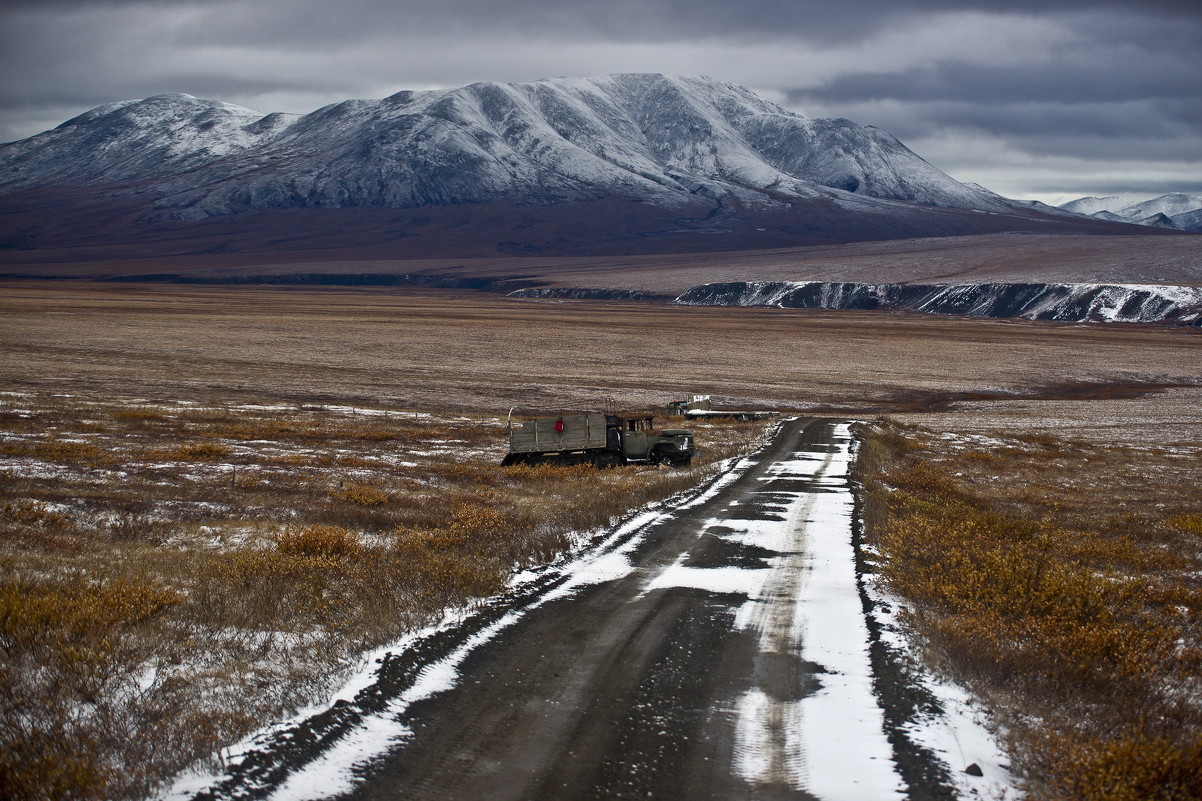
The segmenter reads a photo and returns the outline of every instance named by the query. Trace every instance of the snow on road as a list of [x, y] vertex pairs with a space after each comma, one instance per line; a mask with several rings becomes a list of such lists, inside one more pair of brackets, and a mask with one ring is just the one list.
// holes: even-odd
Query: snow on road
[[[838, 424], [829, 443], [804, 447], [749, 476], [755, 457], [739, 461], [705, 491], [676, 506], [640, 514], [569, 563], [553, 568], [557, 581], [464, 638], [459, 645], [421, 670], [411, 687], [390, 700], [384, 709], [367, 715], [322, 754], [258, 796], [280, 801], [312, 801], [352, 791], [361, 768], [413, 735], [401, 713], [415, 701], [443, 693], [461, 683], [460, 665], [472, 651], [497, 638], [532, 610], [598, 583], [636, 581], [638, 597], [676, 588], [695, 588], [735, 599], [734, 629], [753, 636], [759, 654], [753, 673], [728, 702], [733, 735], [733, 774], [750, 787], [786, 787], [828, 801], [906, 798], [910, 792], [896, 764], [889, 726], [876, 693], [870, 650], [871, 636], [856, 568], [852, 489], [848, 473], [852, 459], [850, 425]], [[961, 798], [1010, 797], [1015, 791], [1002, 754], [964, 692], [930, 677], [915, 676], [943, 710], [904, 724], [905, 736], [946, 767], [955, 790]], [[638, 564], [635, 555], [647, 532], [663, 521], [704, 503], [707, 518], [696, 532], [696, 550], [718, 538], [749, 553], [763, 554], [762, 564], [690, 566], [688, 551], [664, 565]], [[870, 585], [864, 589], [875, 601], [877, 627], [887, 646], [902, 652], [910, 646], [890, 615], [898, 604]], [[181, 776], [163, 799], [184, 799], [216, 786], [221, 777], [212, 773]], [[331, 700], [349, 702], [375, 679], [376, 659], [368, 658], [367, 668]], [[250, 738], [225, 756], [234, 763], [288, 729], [285, 724]], [[756, 482], [751, 492], [724, 494], [723, 489], [745, 478]], [[548, 570], [521, 575], [514, 584], [536, 583]], [[985, 775], [969, 776], [963, 769], [975, 762]], [[400, 651], [407, 643], [399, 643], [372, 656]], [[449, 619], [441, 628], [453, 628], [461, 621]], [[414, 643], [429, 630], [406, 640]]]
[[[738, 518], [746, 503], [730, 507], [731, 517], [711, 519], [705, 531], [719, 531], [722, 538], [781, 554], [771, 559], [771, 569], [724, 567], [711, 569], [674, 566], [649, 582], [648, 590], [673, 586], [696, 587], [716, 592], [746, 592], [749, 596], [736, 617], [736, 625], [756, 632], [762, 655], [801, 655], [801, 660], [820, 672], [820, 688], [808, 695], [782, 698], [769, 687], [753, 686], [736, 705], [735, 771], [753, 784], [786, 783], [830, 801], [905, 798], [905, 787], [892, 765], [892, 748], [886, 736], [883, 715], [874, 695], [868, 651], [869, 639], [857, 586], [852, 533], [852, 495], [848, 477], [850, 461], [850, 427], [844, 423], [835, 429], [836, 448], [823, 453], [799, 452], [771, 467], [764, 479], [774, 520]], [[795, 488], [784, 493], [776, 487], [782, 483]], [[772, 676], [755, 677], [771, 684]]]

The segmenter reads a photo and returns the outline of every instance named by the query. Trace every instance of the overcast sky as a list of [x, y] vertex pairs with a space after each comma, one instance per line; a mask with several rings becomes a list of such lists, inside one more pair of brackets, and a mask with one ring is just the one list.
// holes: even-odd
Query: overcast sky
[[515, 81], [628, 72], [703, 74], [742, 84], [808, 117], [838, 116], [884, 128], [938, 167], [963, 181], [975, 181], [1008, 196], [1056, 201], [1087, 195], [1124, 193], [1147, 197], [1171, 191], [1202, 192], [1202, 4], [1196, 0], [1041, 0], [948, 2], [927, 0], [506, 0], [5, 0], [0, 21], [0, 142], [28, 137], [102, 103], [177, 91], [227, 101], [262, 111], [306, 112], [351, 97], [379, 98], [403, 89], [451, 88], [482, 80]]

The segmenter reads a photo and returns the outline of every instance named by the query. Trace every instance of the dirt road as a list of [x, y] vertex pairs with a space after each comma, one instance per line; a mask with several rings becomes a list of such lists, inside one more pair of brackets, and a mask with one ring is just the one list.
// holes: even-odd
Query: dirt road
[[407, 653], [385, 658], [373, 684], [326, 713], [284, 733], [200, 797], [407, 799], [860, 799], [949, 797], [941, 768], [902, 737], [877, 700], [885, 683], [871, 665], [869, 633], [856, 583], [852, 530], [848, 425], [829, 420], [802, 419], [786, 422], [770, 445], [723, 477], [705, 493], [656, 517], [634, 521], [564, 569], [532, 580], [465, 623], [429, 637]]

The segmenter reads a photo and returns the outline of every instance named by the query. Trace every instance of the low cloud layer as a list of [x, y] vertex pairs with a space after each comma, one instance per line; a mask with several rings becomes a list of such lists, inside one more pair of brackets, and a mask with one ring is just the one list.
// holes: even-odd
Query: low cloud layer
[[957, 3], [953, 11], [941, 0], [844, 4], [767, 0], [735, 4], [725, 0], [617, 0], [607, 4], [536, 0], [484, 5], [477, 0], [442, 0], [436, 4], [378, 0], [127, 0], [17, 0], [0, 10], [0, 141], [27, 137], [102, 103], [175, 91], [220, 99], [264, 111], [304, 112], [351, 97], [383, 97], [401, 89], [448, 88], [481, 80], [524, 81], [545, 77], [633, 72], [700, 73], [739, 83], [808, 116], [840, 116], [886, 129], [937, 166], [962, 180], [979, 182], [1006, 195], [1054, 200], [1086, 194], [1202, 192], [1202, 11], [1195, 1], [1085, 2], [1069, 0]]

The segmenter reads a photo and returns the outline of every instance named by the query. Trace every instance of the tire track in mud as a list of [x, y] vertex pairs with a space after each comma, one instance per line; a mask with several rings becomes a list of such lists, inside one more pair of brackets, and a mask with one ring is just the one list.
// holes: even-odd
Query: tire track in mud
[[[700, 494], [654, 518], [630, 523], [559, 571], [550, 571], [498, 598], [458, 626], [435, 632], [401, 653], [384, 657], [374, 682], [353, 698], [268, 739], [197, 798], [268, 798], [283, 801], [318, 798], [548, 800], [571, 799], [809, 799], [906, 797], [884, 719], [872, 691], [869, 645], [852, 558], [845, 559], [841, 608], [821, 595], [829, 579], [822, 542], [852, 549], [848, 425], [813, 418], [786, 421], [770, 443]], [[829, 690], [864, 695], [847, 706]], [[850, 660], [841, 652], [844, 634], [853, 640]], [[830, 630], [842, 619], [850, 621], [847, 632]]]

